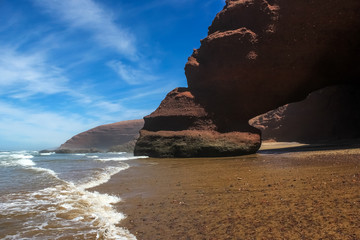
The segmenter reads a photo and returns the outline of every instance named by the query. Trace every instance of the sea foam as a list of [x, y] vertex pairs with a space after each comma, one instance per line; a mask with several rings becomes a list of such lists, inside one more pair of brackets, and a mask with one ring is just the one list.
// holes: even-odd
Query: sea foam
[[98, 172], [92, 175], [91, 180], [87, 182], [79, 184], [78, 187], [81, 189], [87, 189], [95, 187], [105, 183], [109, 181], [111, 177], [112, 176], [118, 173], [123, 170], [125, 170], [129, 168], [129, 165], [124, 163], [123, 166], [119, 167], [109, 167], [100, 172]]
[[[110, 239], [132, 240], [137, 238], [127, 230], [117, 226], [126, 216], [115, 209], [113, 205], [121, 201], [120, 197], [87, 190], [107, 182], [116, 173], [129, 168], [128, 164], [121, 161], [133, 159], [138, 157], [123, 157], [112, 160], [111, 154], [86, 155], [86, 158], [73, 158], [81, 155], [52, 156], [47, 159], [47, 155], [42, 156], [38, 153], [19, 152], [13, 153], [0, 153], [0, 165], [23, 169], [27, 172], [41, 173], [46, 175], [36, 175], [38, 180], [46, 181], [48, 175], [53, 176], [59, 180], [54, 181], [54, 185], [47, 186], [41, 190], [25, 191], [0, 195], [0, 219], [6, 225], [16, 226], [16, 231], [7, 230], [5, 236], [0, 234], [0, 238], [5, 239]], [[69, 178], [67, 174], [76, 169], [63, 167], [75, 164], [77, 168], [85, 173], [83, 178]], [[58, 173], [46, 167], [51, 167], [60, 173]], [[85, 164], [86, 168], [81, 168], [80, 164]], [[97, 161], [102, 157], [105, 161]], [[70, 171], [63, 174], [66, 169]]]
[[[17, 219], [19, 228], [17, 232], [8, 235], [3, 239], [55, 239], [64, 238], [87, 239], [115, 239], [132, 240], [137, 238], [127, 230], [117, 226], [121, 220], [125, 218], [124, 214], [117, 212], [112, 205], [121, 201], [121, 197], [104, 194], [87, 190], [107, 182], [115, 174], [130, 167], [128, 164], [122, 162], [110, 163], [117, 166], [108, 166], [104, 163], [104, 168], [99, 168], [88, 177], [76, 183], [69, 180], [64, 180], [58, 181], [56, 186], [50, 187], [34, 192], [30, 192], [14, 193], [0, 196], [0, 216], [7, 217], [3, 219]], [[17, 154], [6, 160], [0, 161], [12, 166], [16, 166], [33, 171], [46, 173], [58, 178], [57, 174], [53, 170], [36, 166], [36, 161], [33, 161], [33, 156], [21, 153]], [[98, 161], [95, 158], [88, 161]], [[115, 161], [121, 161], [118, 157]]]
[[148, 156], [132, 156], [128, 157], [121, 157], [105, 158], [100, 158], [94, 160], [105, 162], [108, 161], [124, 161], [137, 159], [148, 158]]
[[[71, 183], [66, 184], [44, 189], [33, 193], [29, 193], [25, 196], [21, 194], [12, 194], [1, 198], [2, 202], [0, 205], [1, 214], [16, 219], [21, 219], [22, 215], [31, 216], [23, 225], [25, 226], [21, 231], [14, 235], [9, 235], [4, 239], [20, 239], [30, 235], [32, 239], [55, 239], [61, 237], [65, 238], [67, 237], [82, 238], [90, 235], [92, 239], [137, 239], [125, 229], [116, 226], [125, 216], [114, 209], [112, 205], [122, 200], [119, 197], [87, 191]], [[31, 234], [41, 229], [41, 232], [34, 235]]]

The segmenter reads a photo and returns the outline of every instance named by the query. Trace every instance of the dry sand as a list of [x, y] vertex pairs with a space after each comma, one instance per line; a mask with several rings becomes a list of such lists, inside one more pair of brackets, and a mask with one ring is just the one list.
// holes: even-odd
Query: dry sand
[[140, 240], [173, 239], [360, 239], [360, 149], [341, 149], [337, 150], [279, 152], [267, 151], [258, 154], [241, 157], [227, 158], [165, 159], [142, 159], [129, 162], [132, 167], [116, 175], [107, 183], [95, 189], [97, 191], [111, 193], [119, 196], [124, 200], [116, 206], [119, 211], [126, 214], [127, 218], [119, 224], [126, 228]]

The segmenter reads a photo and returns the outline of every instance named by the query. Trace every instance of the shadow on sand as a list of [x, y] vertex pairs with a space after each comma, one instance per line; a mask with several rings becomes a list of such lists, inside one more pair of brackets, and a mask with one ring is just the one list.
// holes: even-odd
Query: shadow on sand
[[272, 154], [287, 153], [302, 152], [315, 151], [338, 150], [342, 150], [360, 148], [360, 139], [353, 140], [345, 140], [313, 144], [300, 143], [292, 142], [293, 143], [287, 142], [264, 143], [260, 149], [257, 153], [262, 154]]

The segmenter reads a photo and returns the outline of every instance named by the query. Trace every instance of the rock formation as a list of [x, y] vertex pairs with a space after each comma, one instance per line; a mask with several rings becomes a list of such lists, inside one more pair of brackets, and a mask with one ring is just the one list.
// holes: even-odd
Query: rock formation
[[139, 130], [144, 126], [144, 122], [141, 118], [140, 120], [135, 120], [123, 121], [111, 124], [103, 125], [94, 128], [76, 135], [70, 139], [60, 146], [59, 150], [85, 150], [96, 149], [106, 151], [117, 146], [129, 144], [129, 142], [136, 140], [139, 134]]
[[145, 122], [144, 128], [140, 132], [140, 137], [135, 147], [135, 155], [148, 155], [154, 157], [195, 157], [218, 156], [231, 156], [254, 152], [259, 148], [260, 144], [259, 130], [248, 126], [250, 130], [244, 133], [240, 132], [221, 132], [217, 131], [217, 127], [212, 118], [201, 105], [199, 105], [193, 95], [185, 88], [177, 88], [170, 92], [162, 102], [156, 111], [144, 118]]
[[[236, 132], [244, 136], [260, 134], [248, 126], [248, 120], [256, 116], [286, 104], [304, 99], [309, 93], [330, 85], [352, 83], [356, 83], [360, 72], [360, 0], [320, 0], [316, 1], [292, 0], [227, 0], [224, 9], [218, 13], [209, 29], [209, 35], [201, 41], [201, 48], [194, 50], [185, 67], [189, 93], [193, 96], [197, 106], [202, 108], [210, 120], [214, 130], [219, 133], [224, 134]], [[151, 123], [152, 115], [145, 119], [144, 130], [136, 147], [137, 153], [153, 156], [173, 156], [173, 149], [169, 147], [166, 154], [158, 152], [150, 136], [157, 136], [159, 132], [166, 137], [167, 144], [175, 145], [185, 141], [177, 135], [178, 131], [187, 131], [182, 129], [164, 127], [156, 122]], [[183, 117], [181, 113], [184, 109], [179, 109], [178, 116], [172, 115], [171, 120], [183, 126], [187, 124], [181, 122]], [[209, 156], [217, 155], [224, 156], [227, 150], [221, 153], [213, 154], [213, 148], [205, 142], [203, 148], [208, 148]], [[247, 154], [257, 150], [250, 146], [243, 154]], [[260, 146], [260, 136], [258, 136], [258, 145], [251, 141], [251, 146]], [[154, 111], [157, 119], [162, 114], [158, 111]], [[156, 145], [161, 142], [165, 143], [162, 139], [157, 138]], [[205, 128], [210, 122], [203, 122]], [[186, 156], [199, 156], [192, 153]]]
[[286, 142], [319, 143], [333, 142], [340, 140], [360, 139], [360, 112], [357, 110], [360, 106], [360, 89], [355, 86], [340, 85], [342, 86], [334, 86], [325, 88], [312, 93], [304, 100], [300, 102], [288, 104], [251, 119], [250, 124], [262, 131], [262, 140], [272, 140]]

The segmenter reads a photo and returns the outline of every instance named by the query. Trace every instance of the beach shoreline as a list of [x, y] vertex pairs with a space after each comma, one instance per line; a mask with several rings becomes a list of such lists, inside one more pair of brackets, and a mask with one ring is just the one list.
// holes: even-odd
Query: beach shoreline
[[360, 148], [346, 149], [292, 152], [270, 152], [238, 157], [224, 158], [170, 159], [140, 159], [128, 161], [130, 168], [115, 175], [106, 183], [91, 190], [118, 196], [124, 200], [115, 206], [119, 212], [124, 212], [127, 218], [120, 222], [119, 226], [127, 229], [139, 239], [360, 239]]

